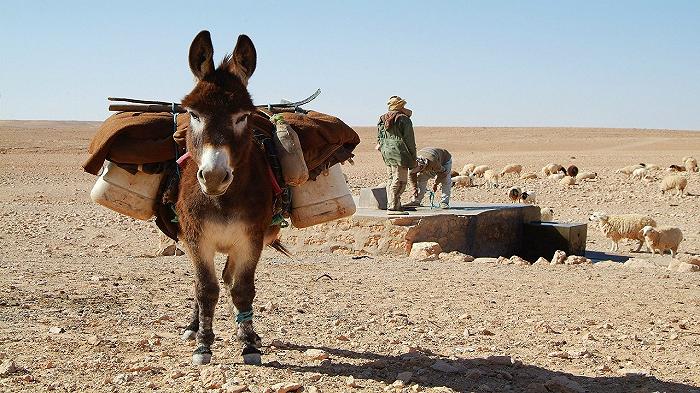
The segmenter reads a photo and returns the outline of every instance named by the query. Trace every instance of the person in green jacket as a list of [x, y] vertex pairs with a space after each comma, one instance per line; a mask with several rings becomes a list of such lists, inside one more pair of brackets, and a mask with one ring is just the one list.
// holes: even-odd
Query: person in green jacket
[[415, 137], [411, 119], [412, 111], [405, 107], [406, 101], [398, 96], [391, 96], [388, 101], [388, 112], [381, 116], [378, 123], [378, 142], [376, 147], [381, 153], [387, 168], [388, 181], [386, 186], [388, 203], [387, 208], [390, 214], [407, 214], [401, 205], [401, 196], [405, 190], [408, 180], [408, 171], [415, 167], [417, 159]]

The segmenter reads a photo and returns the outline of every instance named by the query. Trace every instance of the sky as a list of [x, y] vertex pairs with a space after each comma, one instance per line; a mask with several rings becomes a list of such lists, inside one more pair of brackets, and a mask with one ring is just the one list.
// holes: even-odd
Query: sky
[[201, 29], [211, 31], [217, 61], [232, 50], [239, 34], [248, 34], [257, 48], [258, 65], [248, 87], [256, 104], [302, 99], [320, 88], [323, 92], [308, 108], [336, 115], [352, 126], [375, 125], [391, 94], [406, 98], [416, 126], [564, 126], [687, 129], [700, 130], [700, 1], [646, 0], [586, 1], [371, 1], [166, 1], [24, 1], [3, 2], [0, 14], [0, 119], [103, 120], [108, 116], [106, 96], [117, 96], [178, 102], [194, 85], [187, 58], [190, 42]]

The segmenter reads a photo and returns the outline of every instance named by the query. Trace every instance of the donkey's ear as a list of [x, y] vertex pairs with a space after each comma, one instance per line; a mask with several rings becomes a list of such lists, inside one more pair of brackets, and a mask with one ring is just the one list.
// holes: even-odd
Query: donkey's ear
[[249, 79], [256, 69], [257, 56], [255, 48], [251, 39], [246, 35], [240, 35], [235, 46], [229, 66], [229, 71], [240, 78], [244, 85], [247, 85]]
[[197, 79], [201, 80], [214, 71], [213, 52], [213, 47], [209, 31], [203, 30], [194, 39], [189, 50], [189, 61], [190, 69]]

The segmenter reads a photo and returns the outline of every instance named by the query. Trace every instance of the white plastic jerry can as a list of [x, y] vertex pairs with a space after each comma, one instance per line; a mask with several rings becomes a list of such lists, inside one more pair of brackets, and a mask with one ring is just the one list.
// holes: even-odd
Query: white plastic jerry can
[[310, 180], [297, 187], [291, 187], [292, 201], [291, 221], [296, 228], [303, 228], [342, 218], [353, 215], [357, 209], [342, 172], [340, 164], [335, 164], [325, 173], [321, 173], [314, 181]]
[[91, 191], [91, 199], [95, 202], [119, 213], [141, 220], [149, 220], [155, 213], [156, 199], [164, 173], [150, 174], [140, 171], [133, 174], [128, 171], [109, 161], [105, 161], [102, 171]]

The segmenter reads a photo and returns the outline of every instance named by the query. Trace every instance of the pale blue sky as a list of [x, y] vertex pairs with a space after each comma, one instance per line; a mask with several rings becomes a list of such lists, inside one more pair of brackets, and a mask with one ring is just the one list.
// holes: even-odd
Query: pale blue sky
[[179, 101], [193, 85], [186, 58], [190, 42], [199, 30], [208, 29], [212, 33], [217, 61], [232, 49], [238, 34], [249, 34], [258, 49], [258, 66], [249, 87], [256, 103], [276, 102], [280, 98], [299, 99], [321, 87], [323, 94], [309, 107], [339, 116], [351, 125], [373, 125], [385, 108], [386, 99], [395, 93], [404, 97], [414, 111], [414, 123], [421, 125], [498, 126], [589, 126], [700, 129], [700, 1], [420, 1], [335, 1], [241, 2], [123, 1], [3, 1], [0, 17], [0, 119], [56, 119], [101, 120], [108, 116], [106, 96], [116, 96]]

